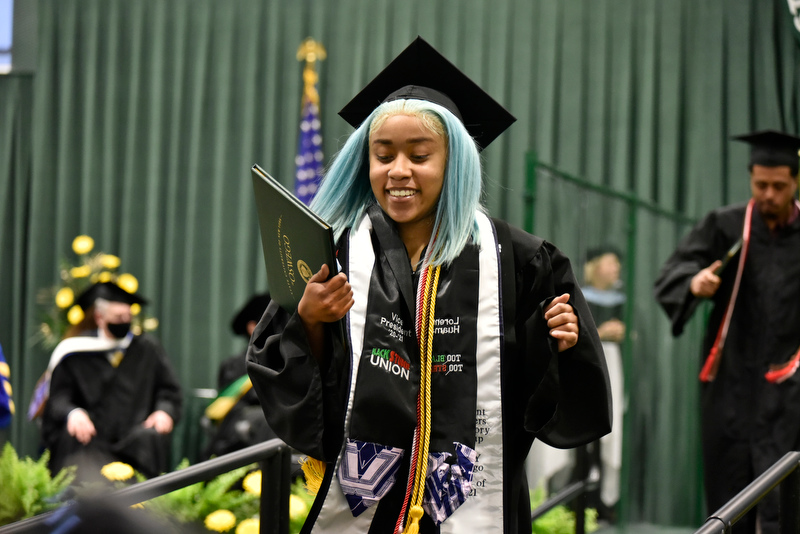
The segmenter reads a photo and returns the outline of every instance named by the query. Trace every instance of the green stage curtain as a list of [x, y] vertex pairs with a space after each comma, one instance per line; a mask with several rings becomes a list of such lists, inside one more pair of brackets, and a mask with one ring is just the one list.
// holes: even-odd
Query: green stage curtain
[[[486, 204], [492, 213], [520, 226], [524, 219], [525, 153], [535, 149], [541, 160], [587, 180], [622, 190], [691, 216], [747, 196], [746, 149], [728, 142], [729, 135], [770, 127], [797, 133], [800, 52], [785, 0], [678, 0], [670, 3], [653, 0], [225, 0], [38, 0], [38, 55], [35, 75], [0, 77], [0, 271], [0, 342], [9, 361], [18, 411], [11, 429], [11, 441], [23, 455], [38, 452], [38, 430], [24, 416], [35, 382], [45, 367], [49, 354], [33, 342], [39, 326], [38, 290], [57, 283], [60, 258], [73, 258], [69, 244], [78, 233], [93, 236], [97, 249], [121, 257], [123, 269], [140, 279], [140, 292], [152, 301], [147, 311], [161, 320], [157, 334], [166, 346], [186, 391], [215, 386], [217, 363], [245, 346], [228, 328], [232, 314], [254, 292], [267, 289], [248, 168], [257, 162], [287, 185], [293, 181], [303, 70], [294, 54], [308, 35], [323, 43], [329, 56], [319, 66], [325, 160], [329, 160], [351, 129], [335, 113], [417, 34], [426, 38], [519, 118], [509, 131], [485, 151]], [[681, 480], [664, 487], [655, 481], [677, 461], [676, 445], [688, 439], [660, 420], [665, 436], [640, 476], [669, 522], [695, 522], [680, 509]], [[656, 260], [665, 258], [678, 236], [670, 235], [657, 246]], [[565, 225], [573, 215], [569, 209], [547, 213]], [[646, 520], [657, 513], [643, 506], [636, 512]], [[672, 417], [696, 418], [694, 407]], [[190, 447], [178, 437], [178, 455]]]

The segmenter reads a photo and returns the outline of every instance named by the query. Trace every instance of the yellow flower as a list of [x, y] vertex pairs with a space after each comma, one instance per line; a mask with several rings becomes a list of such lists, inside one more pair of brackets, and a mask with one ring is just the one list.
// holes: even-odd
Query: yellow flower
[[7, 378], [11, 377], [10, 376], [10, 369], [9, 365], [5, 362], [4, 361], [0, 361], [0, 376]]
[[141, 311], [141, 305], [137, 303], [133, 303], [130, 308], [131, 314], [134, 316], [138, 315]]
[[100, 262], [103, 267], [107, 269], [114, 269], [118, 268], [121, 262], [119, 257], [113, 255], [107, 254], [103, 254], [100, 258]]
[[243, 479], [242, 485], [245, 491], [254, 495], [259, 496], [261, 492], [262, 475], [261, 470], [257, 470], [250, 473]]
[[89, 276], [91, 273], [91, 267], [88, 265], [83, 265], [78, 267], [72, 267], [69, 272], [73, 278], [83, 278]]
[[120, 275], [117, 281], [117, 285], [124, 290], [131, 294], [135, 293], [138, 288], [138, 281], [133, 275], [126, 273]]
[[235, 530], [235, 534], [258, 534], [260, 531], [260, 520], [257, 518], [249, 518], [241, 521]]
[[101, 474], [107, 479], [113, 481], [124, 481], [134, 477], [134, 470], [130, 465], [122, 462], [112, 462], [101, 467]]
[[72, 305], [74, 298], [74, 294], [71, 288], [67, 287], [62, 288], [56, 293], [55, 300], [57, 306], [62, 309], [65, 309]]
[[94, 246], [94, 240], [90, 237], [86, 235], [79, 235], [73, 240], [72, 247], [75, 253], [79, 255], [86, 254], [92, 250]]
[[158, 319], [153, 317], [148, 317], [150, 318], [145, 319], [142, 325], [145, 331], [153, 331], [157, 329], [159, 325]]
[[6, 392], [6, 393], [9, 397], [12, 396], [12, 387], [9, 381], [3, 381], [4, 388]]
[[8, 402], [9, 406], [9, 410], [12, 416], [13, 415], [15, 414], [15, 405], [13, 400], [9, 398]]
[[75, 305], [70, 308], [67, 315], [68, 322], [72, 325], [77, 325], [82, 321], [84, 317], [84, 313], [80, 306]]
[[290, 497], [289, 510], [289, 515], [291, 520], [296, 520], [301, 517], [305, 516], [308, 512], [308, 508], [306, 502], [300, 497], [291, 493]]
[[107, 271], [104, 271], [99, 274], [98, 279], [99, 282], [103, 283], [111, 281], [112, 277], [111, 273]]
[[228, 510], [221, 509], [213, 512], [206, 516], [204, 523], [207, 529], [219, 532], [226, 532], [233, 528], [236, 524], [236, 518], [234, 514]]

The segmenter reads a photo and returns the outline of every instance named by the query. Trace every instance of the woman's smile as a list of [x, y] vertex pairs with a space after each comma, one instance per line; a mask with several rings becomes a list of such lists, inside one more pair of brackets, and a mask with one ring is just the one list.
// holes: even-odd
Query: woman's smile
[[412, 195], [416, 194], [416, 190], [406, 189], [389, 189], [388, 194], [393, 197], [399, 198], [403, 198], [412, 196]]

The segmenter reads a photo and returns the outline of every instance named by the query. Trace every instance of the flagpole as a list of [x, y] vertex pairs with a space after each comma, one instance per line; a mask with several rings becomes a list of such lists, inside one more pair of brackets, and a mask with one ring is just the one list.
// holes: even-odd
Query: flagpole
[[322, 44], [309, 37], [303, 41], [297, 52], [297, 61], [304, 61], [303, 78], [304, 85], [301, 101], [301, 116], [300, 131], [296, 159], [295, 194], [302, 202], [309, 204], [317, 190], [323, 172], [323, 160], [320, 115], [320, 101], [317, 85], [319, 77], [316, 71], [316, 62], [325, 60], [327, 54]]

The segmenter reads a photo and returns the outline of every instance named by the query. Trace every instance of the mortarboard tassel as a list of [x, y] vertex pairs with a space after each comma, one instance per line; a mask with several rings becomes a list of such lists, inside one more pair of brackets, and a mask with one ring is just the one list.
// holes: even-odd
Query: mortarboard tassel
[[306, 483], [305, 485], [306, 489], [310, 495], [317, 495], [321, 486], [322, 481], [324, 477], [326, 469], [326, 464], [322, 461], [309, 456], [301, 461], [301, 468], [305, 477]]

